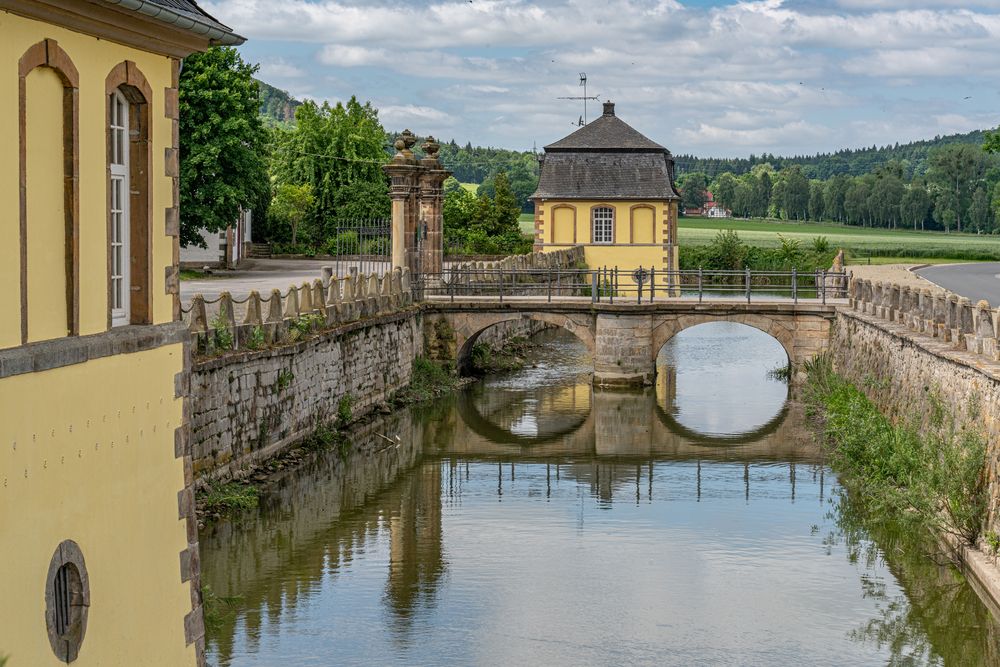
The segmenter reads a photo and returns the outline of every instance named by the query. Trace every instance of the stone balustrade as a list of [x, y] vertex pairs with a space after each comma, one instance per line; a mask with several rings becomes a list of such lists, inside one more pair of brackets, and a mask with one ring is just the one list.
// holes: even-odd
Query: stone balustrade
[[186, 312], [189, 327], [197, 353], [215, 352], [273, 344], [287, 339], [290, 333], [329, 328], [363, 319], [392, 313], [411, 305], [413, 301], [409, 269], [397, 269], [383, 275], [351, 275], [341, 278], [332, 277], [327, 283], [319, 279], [297, 286], [292, 286], [283, 294], [276, 288], [266, 298], [254, 290], [245, 299], [236, 300], [226, 291], [210, 302], [197, 294]]
[[863, 279], [852, 279], [849, 288], [849, 299], [851, 308], [862, 313], [892, 322], [911, 331], [940, 339], [955, 349], [979, 355], [992, 362], [1000, 362], [1000, 344], [997, 337], [1000, 312], [984, 300], [974, 304], [967, 298], [942, 291]]

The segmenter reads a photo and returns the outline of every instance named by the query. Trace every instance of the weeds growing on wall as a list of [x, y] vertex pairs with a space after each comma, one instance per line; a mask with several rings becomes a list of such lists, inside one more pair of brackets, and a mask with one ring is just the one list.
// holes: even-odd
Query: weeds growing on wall
[[228, 323], [222, 311], [211, 321], [212, 333], [212, 343], [216, 352], [220, 352], [233, 349], [233, 334], [229, 328]]
[[399, 391], [394, 397], [395, 403], [406, 403], [427, 401], [455, 390], [459, 382], [453, 371], [443, 365], [424, 357], [416, 357], [413, 362], [410, 386]]
[[354, 398], [350, 393], [346, 393], [338, 402], [337, 411], [337, 424], [339, 427], [343, 427], [351, 423], [353, 416], [352, 410], [354, 402]]
[[931, 396], [932, 409], [923, 426], [917, 416], [904, 424], [895, 424], [882, 414], [863, 392], [833, 371], [830, 359], [824, 355], [805, 365], [808, 376], [805, 398], [811, 413], [820, 419], [825, 437], [832, 447], [834, 467], [844, 474], [844, 484], [874, 516], [884, 515], [911, 525], [953, 534], [969, 542], [975, 542], [980, 534], [988, 503], [985, 472], [986, 442], [980, 434], [958, 429], [940, 401]]
[[485, 343], [476, 343], [473, 347], [471, 354], [472, 371], [476, 375], [483, 375], [518, 370], [524, 367], [525, 362], [524, 356], [533, 346], [527, 337], [515, 336], [506, 341], [498, 350]]
[[224, 514], [256, 508], [258, 503], [258, 489], [251, 485], [237, 482], [230, 482], [222, 484], [211, 484], [205, 492], [199, 495], [199, 503], [206, 514]]

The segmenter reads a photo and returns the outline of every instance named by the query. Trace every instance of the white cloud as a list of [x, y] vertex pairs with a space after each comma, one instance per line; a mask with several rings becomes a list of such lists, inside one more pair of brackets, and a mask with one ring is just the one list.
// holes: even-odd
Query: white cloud
[[[433, 124], [435, 133], [477, 143], [523, 148], [560, 138], [583, 111], [581, 103], [556, 98], [581, 95], [576, 73], [586, 71], [590, 77], [589, 94], [616, 100], [621, 117], [676, 152], [727, 154], [808, 152], [836, 149], [863, 137], [865, 144], [891, 142], [909, 132], [939, 133], [945, 125], [964, 127], [955, 114], [973, 123], [996, 119], [995, 79], [1000, 73], [1000, 8], [995, 0], [736, 0], [707, 10], [671, 0], [439, 0], [420, 2], [342, 0], [213, 0], [205, 8], [252, 40], [244, 51], [264, 56], [261, 77], [317, 96], [344, 97], [351, 94], [383, 102], [382, 120], [389, 129]], [[899, 122], [882, 127], [882, 136], [870, 136], [889, 113]], [[309, 46], [296, 46], [294, 61], [286, 51], [289, 40]], [[591, 118], [599, 107], [591, 102]]]

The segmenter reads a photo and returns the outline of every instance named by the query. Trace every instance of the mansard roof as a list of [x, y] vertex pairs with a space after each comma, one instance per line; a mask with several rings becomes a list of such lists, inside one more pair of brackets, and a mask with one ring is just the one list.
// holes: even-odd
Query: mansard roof
[[679, 199], [673, 184], [674, 163], [670, 152], [664, 147], [654, 142], [615, 116], [613, 103], [606, 102], [602, 116], [564, 138], [546, 147], [540, 170], [539, 186], [532, 198], [545, 199], [656, 200]]
[[617, 117], [614, 112], [614, 103], [608, 101], [604, 106], [604, 113], [598, 118], [567, 136], [545, 147], [545, 152], [560, 151], [581, 151], [603, 150], [626, 151], [632, 150], [643, 151], [669, 151], [664, 147], [651, 140]]

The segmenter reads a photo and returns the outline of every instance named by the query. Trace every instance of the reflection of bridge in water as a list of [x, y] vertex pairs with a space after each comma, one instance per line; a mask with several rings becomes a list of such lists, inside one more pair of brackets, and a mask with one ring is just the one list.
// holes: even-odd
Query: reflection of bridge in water
[[[487, 474], [497, 480], [498, 494], [518, 475], [544, 476], [549, 486], [563, 480], [582, 485], [599, 502], [653, 500], [653, 477], [671, 476], [671, 497], [681, 493], [702, 500], [702, 461], [736, 463], [728, 474], [742, 477], [746, 499], [752, 500], [754, 479], [767, 474], [772, 491], [777, 462], [786, 467], [788, 497], [795, 498], [796, 475], [823, 475], [822, 454], [809, 436], [800, 432], [794, 407], [740, 442], [689, 437], [665, 412], [652, 389], [623, 392], [593, 391], [585, 381], [550, 390], [540, 413], [555, 409], [555, 418], [542, 424], [542, 433], [532, 436], [509, 428], [520, 423], [518, 411], [497, 412], [498, 398], [476, 401], [468, 391], [430, 408], [434, 414], [418, 420], [409, 412], [370, 425], [354, 442], [364, 443], [343, 462], [337, 452], [325, 452], [277, 480], [262, 498], [259, 518], [217, 524], [202, 535], [203, 579], [216, 595], [242, 597], [239, 618], [225, 620], [209, 647], [225, 663], [232, 654], [237, 623], [251, 639], [308, 600], [357, 558], [388, 543], [389, 562], [384, 597], [394, 634], [405, 640], [413, 613], [433, 602], [447, 568], [442, 511], [446, 503], [459, 501], [467, 476]], [[401, 437], [401, 447], [386, 446], [381, 434]], [[483, 414], [506, 415], [501, 423], [491, 422]]]

